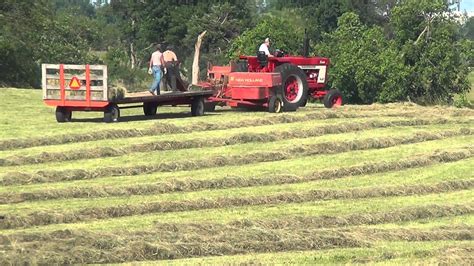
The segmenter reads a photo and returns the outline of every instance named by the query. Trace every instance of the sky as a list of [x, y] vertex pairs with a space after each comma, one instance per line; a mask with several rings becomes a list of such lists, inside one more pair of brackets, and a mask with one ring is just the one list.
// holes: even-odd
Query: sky
[[474, 0], [462, 0], [461, 3], [461, 11], [464, 11], [465, 10], [469, 12], [470, 10], [470, 12], [474, 12]]

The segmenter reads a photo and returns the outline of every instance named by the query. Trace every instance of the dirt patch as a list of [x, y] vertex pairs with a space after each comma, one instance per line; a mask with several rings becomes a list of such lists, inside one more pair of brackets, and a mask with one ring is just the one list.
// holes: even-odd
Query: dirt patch
[[188, 192], [209, 189], [219, 189], [241, 187], [245, 187], [299, 183], [318, 180], [342, 178], [352, 176], [397, 171], [419, 167], [425, 167], [439, 163], [443, 163], [459, 161], [474, 156], [474, 147], [466, 147], [466, 148], [450, 152], [440, 152], [436, 151], [429, 154], [420, 155], [402, 160], [389, 162], [373, 162], [347, 167], [342, 167], [335, 169], [316, 171], [305, 176], [287, 175], [275, 175], [260, 177], [239, 177], [237, 176], [206, 180], [199, 180], [193, 177], [177, 180], [172, 180], [150, 184], [139, 184], [121, 187], [111, 186], [96, 187], [96, 186], [81, 188], [76, 187], [65, 189], [48, 189], [40, 191], [17, 193], [4, 193], [0, 194], [0, 204], [17, 203], [25, 201], [73, 198], [83, 198], [140, 195], [147, 195], [163, 193], [180, 192]]
[[90, 179], [109, 176], [125, 176], [147, 174], [157, 172], [169, 172], [191, 170], [223, 166], [229, 166], [242, 165], [263, 162], [268, 162], [321, 154], [333, 154], [357, 150], [380, 149], [401, 145], [417, 143], [427, 141], [443, 139], [456, 136], [467, 135], [471, 135], [474, 131], [465, 128], [459, 130], [445, 131], [436, 133], [424, 132], [418, 132], [411, 136], [399, 137], [372, 138], [360, 140], [329, 142], [307, 145], [302, 145], [277, 151], [265, 152], [258, 152], [241, 155], [217, 156], [204, 159], [188, 160], [184, 160], [176, 162], [165, 162], [157, 164], [142, 165], [126, 167], [110, 167], [98, 168], [90, 170], [80, 169], [75, 169], [60, 171], [48, 170], [50, 171], [39, 171], [34, 173], [12, 172], [5, 174], [0, 181], [0, 184], [7, 186], [11, 185], [53, 182], [72, 180]]

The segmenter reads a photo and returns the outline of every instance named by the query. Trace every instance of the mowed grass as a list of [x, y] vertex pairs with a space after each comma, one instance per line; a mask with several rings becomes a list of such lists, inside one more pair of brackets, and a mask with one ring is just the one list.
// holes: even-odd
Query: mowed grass
[[[49, 145], [45, 142], [24, 148], [12, 146], [0, 152], [0, 159], [9, 160], [25, 157], [40, 158], [54, 154], [48, 161], [0, 167], [0, 180], [7, 179], [14, 182], [0, 187], [0, 253], [0, 264], [40, 263], [45, 264], [83, 263], [194, 264], [255, 263], [327, 264], [350, 263], [425, 263], [472, 264], [474, 210], [472, 185], [474, 181], [474, 114], [471, 110], [440, 107], [424, 107], [408, 104], [351, 106], [327, 111], [319, 105], [310, 105], [293, 113], [274, 114], [223, 109], [203, 117], [190, 117], [188, 107], [163, 107], [156, 118], [142, 118], [140, 109], [124, 109], [124, 121], [112, 124], [101, 123], [101, 113], [73, 113], [73, 123], [55, 123], [54, 108], [43, 105], [40, 90], [1, 89], [0, 94], [0, 142], [51, 138], [118, 130], [148, 130], [154, 127], [176, 126], [186, 130], [182, 132], [172, 130], [161, 134], [91, 139], [87, 141]], [[166, 150], [130, 151], [118, 155], [64, 160], [59, 156], [95, 149], [116, 149], [136, 145], [150, 145], [167, 142], [174, 143], [203, 143], [202, 147], [182, 148], [172, 143]], [[301, 132], [330, 127], [341, 130], [330, 134], [306, 136]], [[379, 126], [380, 124], [424, 120], [425, 124]], [[357, 131], [343, 126], [367, 124], [366, 128]], [[268, 140], [265, 135], [286, 135], [290, 137]], [[152, 168], [159, 164], [176, 165], [176, 168]], [[16, 176], [23, 179], [19, 184], [10, 179]], [[203, 124], [216, 126], [193, 130]], [[241, 137], [252, 134], [257, 137], [247, 140]], [[312, 153], [317, 147], [328, 149]], [[251, 123], [268, 120], [272, 123]], [[74, 179], [62, 178], [71, 174]]]

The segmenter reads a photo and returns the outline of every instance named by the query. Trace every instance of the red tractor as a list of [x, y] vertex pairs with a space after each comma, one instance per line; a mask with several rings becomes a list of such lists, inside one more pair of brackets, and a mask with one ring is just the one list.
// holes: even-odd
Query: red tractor
[[229, 66], [209, 66], [208, 71], [208, 80], [199, 84], [202, 88], [214, 90], [214, 96], [210, 98], [206, 105], [207, 112], [213, 110], [216, 105], [236, 107], [254, 107], [267, 108], [269, 112], [294, 111], [305, 105], [309, 97], [323, 101], [325, 107], [329, 108], [342, 105], [342, 94], [336, 89], [326, 90], [327, 77], [330, 59], [321, 57], [289, 56], [277, 51], [274, 57], [269, 57], [263, 53], [259, 53], [255, 56], [240, 56], [240, 61]]

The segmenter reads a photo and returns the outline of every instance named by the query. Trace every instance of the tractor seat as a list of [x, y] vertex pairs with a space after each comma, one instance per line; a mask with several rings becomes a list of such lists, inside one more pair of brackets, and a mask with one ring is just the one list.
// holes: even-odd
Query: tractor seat
[[267, 66], [268, 64], [268, 55], [266, 55], [266, 53], [262, 51], [259, 51], [257, 54], [257, 59], [259, 63], [262, 68]]

